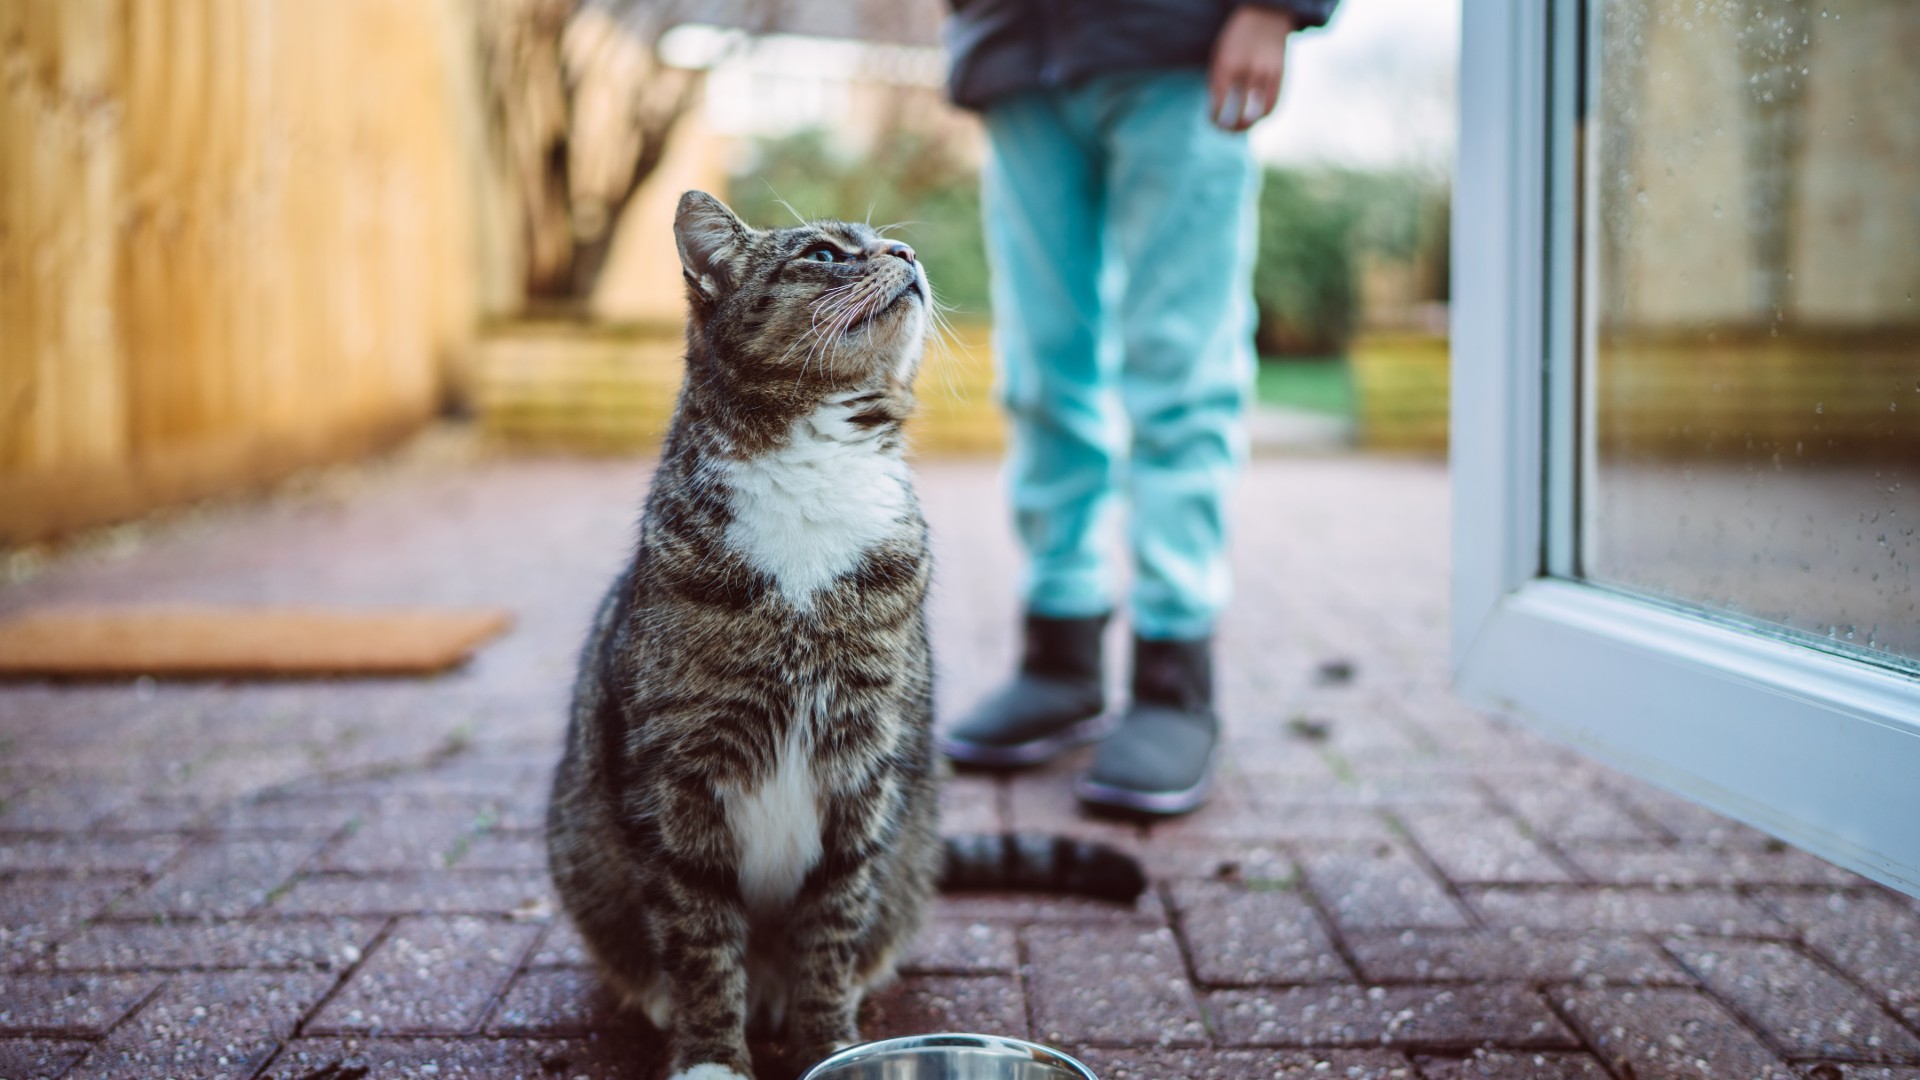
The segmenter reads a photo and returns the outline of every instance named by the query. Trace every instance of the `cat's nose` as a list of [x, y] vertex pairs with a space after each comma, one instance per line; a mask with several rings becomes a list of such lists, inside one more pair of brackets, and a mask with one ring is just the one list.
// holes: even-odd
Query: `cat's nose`
[[892, 242], [884, 249], [884, 253], [901, 259], [909, 263], [916, 262], [916, 255], [913, 249], [904, 243], [897, 242]]

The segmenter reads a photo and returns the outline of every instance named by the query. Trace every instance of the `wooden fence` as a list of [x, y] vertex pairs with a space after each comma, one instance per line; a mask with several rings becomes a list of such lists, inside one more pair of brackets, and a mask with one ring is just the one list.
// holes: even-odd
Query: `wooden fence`
[[0, 4], [0, 541], [21, 540], [268, 478], [299, 466], [359, 452], [418, 425], [436, 409], [443, 364], [465, 347], [477, 319], [487, 238], [475, 178], [486, 171], [471, 6], [461, 0], [12, 0]]

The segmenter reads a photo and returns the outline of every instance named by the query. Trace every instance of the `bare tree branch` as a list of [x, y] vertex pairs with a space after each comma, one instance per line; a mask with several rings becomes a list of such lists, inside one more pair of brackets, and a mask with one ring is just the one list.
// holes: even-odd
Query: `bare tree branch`
[[622, 212], [663, 161], [677, 125], [699, 102], [703, 73], [672, 67], [662, 62], [659, 46], [666, 33], [683, 22], [703, 18], [723, 19], [754, 36], [770, 28], [780, 14], [781, 0], [693, 0], [485, 0], [484, 28], [490, 96], [525, 221], [529, 298], [581, 302], [590, 296], [602, 273]]

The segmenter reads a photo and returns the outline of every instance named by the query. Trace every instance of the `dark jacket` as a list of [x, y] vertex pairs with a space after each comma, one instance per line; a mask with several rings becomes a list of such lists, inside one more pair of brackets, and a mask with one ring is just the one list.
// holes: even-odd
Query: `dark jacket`
[[978, 109], [1004, 96], [1039, 87], [1073, 85], [1099, 74], [1128, 70], [1206, 66], [1215, 40], [1230, 12], [1245, 1], [1296, 12], [1303, 27], [1324, 25], [1339, 0], [952, 0], [953, 9], [944, 33], [952, 61], [948, 92], [957, 104]]

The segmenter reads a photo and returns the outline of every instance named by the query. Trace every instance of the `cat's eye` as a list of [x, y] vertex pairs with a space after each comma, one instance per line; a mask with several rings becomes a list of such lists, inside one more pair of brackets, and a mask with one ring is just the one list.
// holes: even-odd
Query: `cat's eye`
[[846, 261], [849, 257], [835, 247], [828, 245], [816, 245], [806, 251], [799, 257], [803, 260], [830, 263]]

